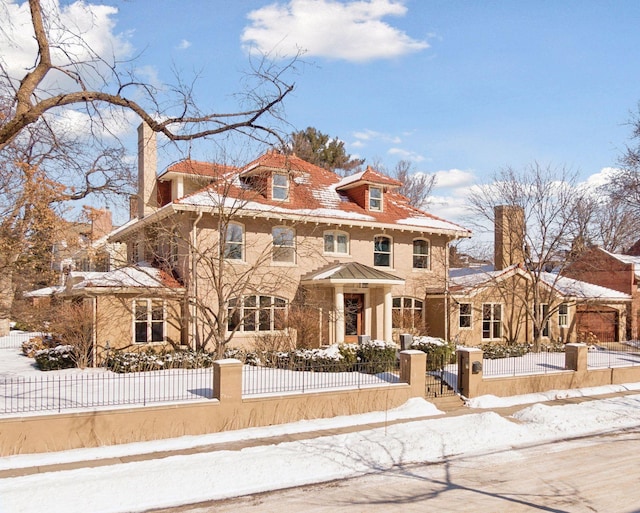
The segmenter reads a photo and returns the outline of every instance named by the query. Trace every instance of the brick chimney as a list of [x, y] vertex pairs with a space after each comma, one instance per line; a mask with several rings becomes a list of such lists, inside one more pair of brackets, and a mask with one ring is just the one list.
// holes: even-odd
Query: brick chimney
[[138, 211], [138, 218], [142, 218], [156, 210], [158, 206], [157, 195], [157, 185], [156, 181], [157, 171], [157, 139], [156, 135], [146, 123], [142, 123], [138, 128], [138, 199], [137, 203]]
[[91, 227], [91, 240], [94, 241], [101, 238], [111, 232], [113, 228], [112, 221], [112, 215], [110, 209], [97, 209], [92, 212]]
[[525, 258], [525, 230], [524, 209], [518, 206], [510, 205], [501, 205], [494, 207], [494, 265], [496, 270], [500, 270], [514, 264], [523, 263]]

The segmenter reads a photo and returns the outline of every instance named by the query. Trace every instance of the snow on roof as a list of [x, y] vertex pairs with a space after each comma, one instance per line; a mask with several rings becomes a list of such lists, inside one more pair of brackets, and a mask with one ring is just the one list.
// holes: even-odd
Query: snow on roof
[[61, 286], [49, 286], [51, 287], [46, 287], [39, 289], [23, 293], [23, 297], [29, 298], [44, 297], [50, 296], [58, 293], [65, 289]]
[[145, 263], [140, 263], [136, 266], [130, 266], [107, 272], [100, 273], [96, 272], [87, 277], [83, 280], [73, 285], [71, 290], [78, 290], [97, 287], [132, 287], [155, 288], [175, 287], [179, 285], [164, 272]]
[[[630, 300], [631, 296], [627, 294], [611, 289], [566, 277], [556, 273], [542, 272], [539, 279], [548, 286], [552, 287], [564, 296], [583, 299]], [[495, 270], [492, 264], [473, 268], [452, 268], [449, 273], [450, 285], [466, 291], [487, 284], [493, 280], [499, 280], [517, 273], [526, 273], [520, 266], [513, 265], [501, 270]]]

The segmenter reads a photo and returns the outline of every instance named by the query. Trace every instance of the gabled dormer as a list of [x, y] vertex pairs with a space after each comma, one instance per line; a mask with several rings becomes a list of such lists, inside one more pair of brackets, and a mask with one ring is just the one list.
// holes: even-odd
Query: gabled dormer
[[276, 202], [291, 202], [293, 194], [293, 178], [297, 172], [296, 167], [297, 157], [293, 156], [288, 156], [275, 150], [270, 150], [248, 165], [240, 172], [239, 177], [241, 182], [245, 187], [249, 187], [262, 195], [268, 200]]
[[365, 210], [373, 213], [385, 211], [385, 194], [389, 191], [400, 187], [402, 183], [383, 174], [376, 171], [368, 166], [366, 170], [344, 178], [336, 187], [336, 191], [345, 193], [349, 199], [357, 204]]
[[158, 185], [157, 189], [158, 195], [158, 205], [163, 206], [173, 201], [195, 192], [229, 174], [236, 170], [234, 167], [186, 159], [170, 166], [161, 174], [157, 177]]

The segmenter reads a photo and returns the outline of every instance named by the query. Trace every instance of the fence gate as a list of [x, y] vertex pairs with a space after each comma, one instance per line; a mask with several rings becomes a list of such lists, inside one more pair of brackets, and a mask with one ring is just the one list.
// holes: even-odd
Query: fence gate
[[[425, 394], [426, 398], [432, 398], [456, 395], [455, 385], [455, 376], [452, 372], [447, 373], [446, 368], [449, 363], [448, 359], [442, 355], [431, 355], [427, 354], [426, 375], [426, 389]], [[449, 382], [447, 382], [447, 377], [450, 377]], [[454, 384], [452, 387], [449, 383]]]

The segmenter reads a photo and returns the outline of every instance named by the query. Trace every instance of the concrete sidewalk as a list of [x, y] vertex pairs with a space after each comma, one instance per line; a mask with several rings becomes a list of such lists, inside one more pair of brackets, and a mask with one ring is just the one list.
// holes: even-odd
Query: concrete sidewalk
[[[28, 467], [0, 470], [0, 479], [83, 468], [90, 468], [165, 458], [170, 456], [195, 454], [216, 451], [237, 451], [247, 448], [284, 443], [380, 428], [396, 424], [481, 413], [491, 411], [505, 417], [509, 417], [519, 410], [526, 408], [529, 404], [522, 404], [505, 407], [484, 409], [466, 407], [459, 396], [431, 400], [443, 413], [443, 415], [398, 419], [384, 422], [361, 424], [349, 426], [273, 436], [228, 442], [209, 444], [188, 448], [129, 455], [124, 456]], [[630, 390], [621, 392], [592, 396], [575, 397], [542, 402], [541, 404], [552, 405], [577, 404], [587, 401], [604, 399], [614, 397], [640, 394], [637, 390]]]

